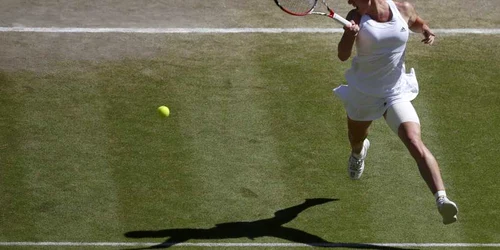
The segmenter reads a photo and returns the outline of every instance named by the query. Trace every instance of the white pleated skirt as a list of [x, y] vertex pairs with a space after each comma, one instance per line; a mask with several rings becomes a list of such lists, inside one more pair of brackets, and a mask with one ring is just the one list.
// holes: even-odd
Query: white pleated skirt
[[394, 89], [394, 93], [390, 93], [385, 97], [372, 96], [361, 92], [354, 87], [347, 85], [341, 85], [333, 90], [334, 94], [342, 100], [347, 114], [352, 120], [363, 121], [372, 121], [381, 118], [390, 106], [400, 102], [410, 102], [417, 97], [419, 90], [418, 83], [414, 69], [411, 68], [410, 73], [404, 74], [402, 78]]

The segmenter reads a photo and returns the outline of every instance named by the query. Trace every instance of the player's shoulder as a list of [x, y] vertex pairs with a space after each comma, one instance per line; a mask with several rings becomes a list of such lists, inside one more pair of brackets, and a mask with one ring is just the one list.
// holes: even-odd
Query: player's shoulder
[[416, 12], [414, 7], [411, 3], [407, 1], [403, 1], [399, 2], [400, 1], [394, 1], [399, 11], [406, 20], [412, 19], [416, 16]]
[[414, 7], [410, 2], [406, 1], [394, 1], [394, 2], [397, 7], [399, 11], [407, 12], [407, 13], [415, 11]]

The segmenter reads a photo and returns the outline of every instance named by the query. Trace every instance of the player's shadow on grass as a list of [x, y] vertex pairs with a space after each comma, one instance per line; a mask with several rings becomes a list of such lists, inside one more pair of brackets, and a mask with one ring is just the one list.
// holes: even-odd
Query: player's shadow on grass
[[204, 229], [192, 228], [178, 228], [153, 231], [133, 231], [125, 233], [125, 236], [129, 238], [165, 238], [169, 237], [169, 239], [162, 243], [154, 246], [148, 247], [149, 249], [160, 248], [168, 248], [177, 244], [185, 242], [192, 239], [222, 239], [246, 237], [252, 240], [259, 237], [274, 237], [279, 238], [293, 242], [306, 244], [311, 246], [324, 247], [360, 248], [363, 249], [400, 249], [389, 247], [379, 246], [371, 244], [351, 243], [336, 243], [327, 241], [318, 236], [296, 229], [282, 226], [294, 219], [303, 211], [311, 207], [338, 200], [336, 199], [315, 198], [317, 199], [307, 199], [301, 204], [280, 210], [274, 213], [274, 217], [265, 219], [247, 222], [233, 222], [218, 224], [211, 228]]

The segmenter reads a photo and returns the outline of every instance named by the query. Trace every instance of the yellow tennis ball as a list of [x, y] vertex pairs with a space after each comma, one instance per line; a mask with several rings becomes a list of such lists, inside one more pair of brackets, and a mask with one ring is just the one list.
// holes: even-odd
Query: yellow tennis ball
[[160, 106], [158, 109], [158, 112], [163, 116], [168, 117], [170, 115], [170, 111], [168, 107], [164, 106]]

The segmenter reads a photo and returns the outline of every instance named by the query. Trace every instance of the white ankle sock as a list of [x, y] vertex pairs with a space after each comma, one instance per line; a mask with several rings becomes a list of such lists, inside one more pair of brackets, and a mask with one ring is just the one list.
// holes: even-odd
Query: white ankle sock
[[434, 194], [436, 199], [437, 199], [442, 196], [446, 197], [446, 191], [444, 190], [440, 190], [438, 191]]
[[354, 156], [357, 160], [358, 158], [358, 160], [362, 158], [362, 154], [360, 152], [360, 154], [352, 152], [352, 156]]
[[360, 159], [361, 159], [365, 158], [366, 154], [366, 148], [364, 146], [364, 140], [363, 142], [363, 146], [359, 154], [357, 153], [352, 152], [352, 154], [355, 158]]

